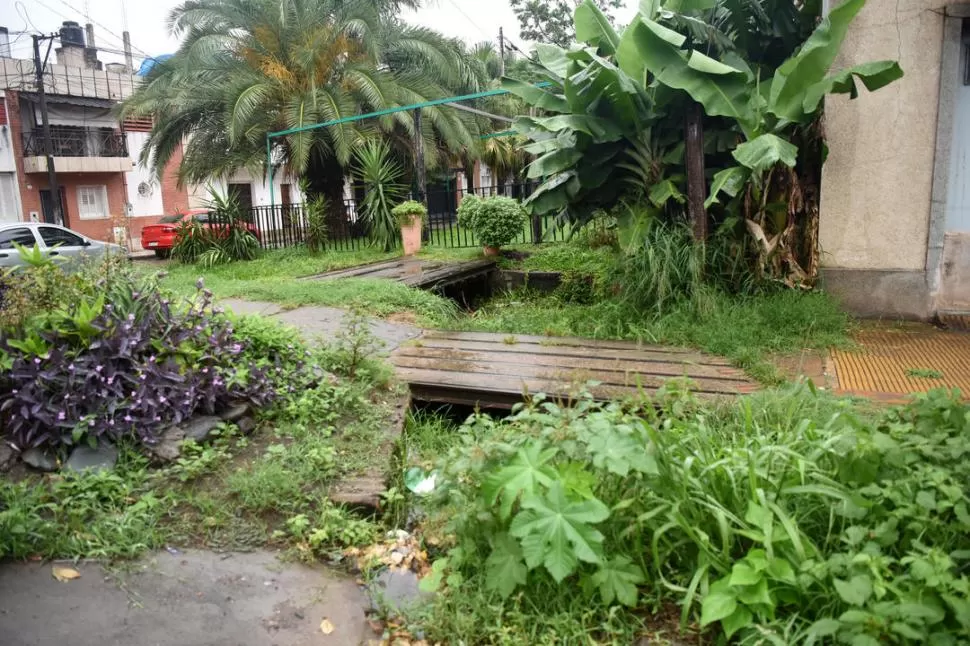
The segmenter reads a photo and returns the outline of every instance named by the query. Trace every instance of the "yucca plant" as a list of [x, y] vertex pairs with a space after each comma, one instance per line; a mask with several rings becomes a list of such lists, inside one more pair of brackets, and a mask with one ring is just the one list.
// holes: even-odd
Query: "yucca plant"
[[207, 205], [211, 209], [210, 216], [210, 223], [216, 227], [216, 235], [212, 236], [214, 247], [218, 248], [222, 253], [217, 255], [225, 262], [240, 260], [253, 260], [259, 253], [259, 242], [253, 234], [246, 226], [246, 222], [242, 208], [236, 196], [229, 194], [222, 195], [210, 186], [209, 191], [210, 196]]
[[370, 140], [362, 145], [355, 153], [355, 174], [364, 185], [365, 194], [361, 206], [361, 212], [374, 243], [386, 252], [391, 250], [396, 244], [400, 236], [399, 225], [392, 213], [393, 206], [401, 201], [406, 195], [406, 186], [400, 182], [404, 174], [401, 165], [392, 158], [389, 144], [379, 140]]
[[327, 202], [325, 197], [320, 195], [307, 199], [305, 206], [306, 226], [307, 224], [305, 243], [310, 253], [317, 253], [324, 250], [328, 236], [327, 215]]
[[172, 250], [172, 256], [181, 263], [194, 263], [212, 244], [211, 232], [193, 217], [183, 217], [176, 226], [175, 241]]

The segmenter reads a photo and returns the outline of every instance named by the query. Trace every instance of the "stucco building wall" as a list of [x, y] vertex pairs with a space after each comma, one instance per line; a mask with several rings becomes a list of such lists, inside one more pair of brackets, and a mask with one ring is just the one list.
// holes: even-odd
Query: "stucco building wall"
[[834, 70], [869, 61], [888, 59], [899, 61], [905, 77], [872, 94], [864, 90], [855, 101], [840, 95], [826, 98], [825, 131], [830, 153], [822, 172], [820, 234], [824, 284], [851, 309], [863, 314], [924, 318], [933, 314], [933, 297], [926, 275], [926, 269], [937, 140], [941, 72], [946, 8], [961, 4], [958, 0], [869, 0], [850, 29]]

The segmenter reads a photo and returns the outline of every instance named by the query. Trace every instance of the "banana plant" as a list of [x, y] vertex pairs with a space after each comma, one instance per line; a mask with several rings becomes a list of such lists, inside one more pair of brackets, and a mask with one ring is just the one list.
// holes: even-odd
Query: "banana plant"
[[[860, 83], [872, 92], [903, 76], [896, 61], [872, 62], [829, 73], [853, 19], [866, 0], [847, 0], [829, 13], [791, 55], [777, 66], [746, 59], [744, 50], [732, 47], [732, 36], [704, 19], [714, 15], [723, 24], [725, 12], [738, 11], [736, 0], [643, 0], [637, 17], [619, 34], [591, 0], [584, 0], [575, 12], [577, 43], [566, 49], [544, 44], [537, 49], [536, 73], [550, 84], [541, 88], [507, 79], [503, 85], [544, 116], [517, 118], [514, 127], [530, 141], [524, 148], [537, 157], [528, 169], [528, 177], [544, 180], [526, 204], [536, 214], [556, 213], [571, 221], [588, 219], [596, 209], [612, 205], [623, 192], [645, 132], [669, 142], [671, 131], [682, 131], [685, 106], [694, 101], [704, 110], [705, 126], [734, 137], [736, 143], [730, 156], [707, 154], [715, 163], [704, 207], [724, 206], [725, 199], [745, 196], [747, 228], [759, 242], [762, 256], [786, 248], [781, 239], [791, 222], [767, 235], [764, 231], [773, 179], [797, 166], [800, 152], [795, 142], [797, 129], [810, 127], [820, 113], [824, 95], [838, 93], [858, 97]], [[656, 183], [641, 190], [660, 206], [689, 192], [671, 181], [671, 172], [652, 173]], [[740, 38], [743, 27], [734, 27], [733, 38]], [[754, 0], [745, 6], [759, 6], [768, 0]]]

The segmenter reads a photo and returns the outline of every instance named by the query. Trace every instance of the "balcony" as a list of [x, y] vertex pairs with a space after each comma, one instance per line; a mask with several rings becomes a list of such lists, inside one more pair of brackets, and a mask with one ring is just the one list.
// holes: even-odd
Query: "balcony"
[[[93, 128], [62, 126], [50, 126], [55, 169], [59, 172], [121, 172], [130, 171], [133, 165], [128, 153], [126, 139], [124, 133], [110, 128]], [[43, 131], [40, 127], [23, 134], [25, 173], [39, 173], [47, 171], [45, 141]]]

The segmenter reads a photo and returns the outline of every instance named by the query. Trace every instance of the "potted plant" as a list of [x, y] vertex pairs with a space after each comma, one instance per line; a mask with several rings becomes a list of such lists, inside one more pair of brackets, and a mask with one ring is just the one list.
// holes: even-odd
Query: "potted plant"
[[396, 219], [400, 227], [404, 253], [407, 256], [413, 255], [420, 250], [423, 225], [427, 218], [427, 211], [424, 205], [414, 200], [409, 200], [394, 207], [391, 212]]
[[509, 244], [522, 232], [528, 218], [526, 213], [518, 201], [511, 198], [498, 196], [485, 198], [469, 196], [464, 198], [459, 206], [458, 213], [459, 225], [469, 227], [483, 245], [485, 256], [497, 256], [501, 246]]

